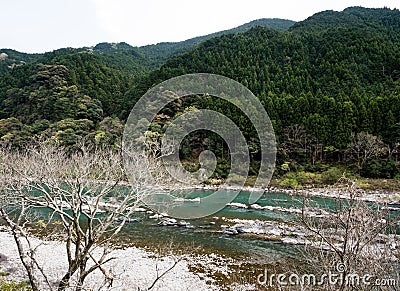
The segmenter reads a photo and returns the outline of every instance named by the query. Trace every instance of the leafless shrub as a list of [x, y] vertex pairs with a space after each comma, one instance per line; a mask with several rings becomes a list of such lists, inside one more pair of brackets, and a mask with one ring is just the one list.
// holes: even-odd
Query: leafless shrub
[[[105, 277], [105, 284], [111, 287], [114, 276], [103, 266], [113, 258], [109, 256], [112, 249], [112, 243], [136, 208], [143, 203], [144, 199], [157, 190], [156, 184], [161, 181], [165, 184], [169, 182], [161, 171], [156, 157], [149, 155], [148, 152], [129, 154], [127, 161], [130, 165], [129, 179], [132, 183], [127, 182], [120, 153], [112, 150], [90, 150], [82, 145], [77, 152], [68, 153], [47, 144], [29, 148], [20, 152], [5, 150], [1, 152], [0, 214], [13, 235], [17, 245], [21, 260], [27, 273], [33, 290], [54, 289], [48, 276], [35, 257], [35, 247], [31, 244], [29, 231], [37, 222], [44, 228], [59, 221], [57, 230], [61, 239], [65, 241], [68, 263], [68, 268], [60, 279], [57, 287], [58, 291], [70, 288], [81, 290], [88, 275], [99, 269]], [[38, 220], [33, 215], [43, 208], [50, 214]]]
[[[334, 199], [330, 209], [331, 215], [320, 218], [311, 218], [302, 211], [301, 222], [310, 233], [310, 244], [306, 244], [303, 252], [306, 264], [302, 272], [314, 273], [319, 279], [324, 274], [339, 274], [341, 279], [337, 278], [336, 284], [324, 284], [320, 286], [321, 290], [355, 290], [359, 288], [366, 290], [391, 290], [390, 287], [378, 286], [374, 285], [375, 279], [386, 279], [390, 278], [399, 281], [399, 250], [400, 242], [394, 231], [394, 219], [390, 218], [390, 213], [384, 205], [374, 204], [368, 204], [360, 198], [362, 192], [358, 190], [354, 182], [342, 176], [339, 182], [341, 190], [337, 192], [338, 197]], [[370, 285], [354, 281], [353, 275], [361, 276], [369, 275], [368, 281]], [[307, 198], [303, 200], [303, 211], [311, 202]], [[312, 287], [314, 290], [316, 286], [303, 286], [305, 291]], [[338, 198], [346, 195], [348, 199]]]

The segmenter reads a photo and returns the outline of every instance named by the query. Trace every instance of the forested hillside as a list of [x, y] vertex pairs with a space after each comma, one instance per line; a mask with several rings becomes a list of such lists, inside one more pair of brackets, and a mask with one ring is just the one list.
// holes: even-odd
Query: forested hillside
[[[292, 26], [287, 33], [260, 27], [253, 28], [247, 32], [235, 35], [227, 35], [204, 42], [199, 47], [184, 55], [171, 59], [142, 82], [146, 84], [126, 98], [126, 103], [144, 94], [143, 89], [172, 77], [188, 73], [205, 72], [220, 74], [234, 79], [245, 85], [260, 98], [271, 118], [278, 138], [278, 165], [283, 165], [283, 169], [291, 169], [324, 170], [326, 164], [354, 164], [353, 170], [366, 176], [393, 177], [398, 171], [395, 166], [398, 156], [400, 137], [400, 43], [398, 37], [400, 33], [400, 14], [399, 10], [381, 9], [369, 9], [353, 7], [340, 12], [329, 11], [320, 13]], [[363, 161], [360, 157], [368, 140], [375, 141], [376, 150]], [[219, 110], [216, 103], [214, 107], [208, 103], [207, 108]]]
[[[105, 116], [118, 116], [122, 106], [123, 95], [135, 84], [138, 77], [143, 77], [151, 70], [159, 67], [171, 57], [181, 54], [194, 48], [201, 42], [214, 37], [222, 35], [243, 32], [255, 26], [260, 26], [283, 30], [287, 29], [295, 23], [289, 20], [277, 19], [259, 19], [232, 29], [175, 43], [163, 43], [139, 47], [133, 47], [126, 43], [100, 43], [95, 46], [76, 49], [70, 48], [65, 48], [42, 54], [28, 54], [9, 49], [0, 49], [0, 102], [6, 99], [8, 90], [30, 86], [30, 81], [34, 76], [37, 66], [42, 64], [49, 65], [64, 65], [68, 71], [63, 75], [70, 85], [76, 85], [81, 92], [101, 101]], [[5, 104], [0, 107], [0, 119], [9, 116], [7, 106], [9, 106]], [[22, 100], [13, 100], [12, 107]], [[20, 109], [11, 109], [17, 111]]]
[[[76, 49], [69, 48], [57, 50], [51, 53], [44, 54], [29, 54], [5, 48], [0, 50], [0, 73], [5, 73], [16, 67], [26, 64], [42, 62], [47, 63], [53, 61], [56, 54], [59, 62], [63, 55], [73, 55], [85, 53], [93, 54], [102, 62], [107, 65], [125, 72], [135, 74], [146, 72], [159, 67], [172, 57], [189, 51], [194, 48], [199, 44], [211, 38], [228, 34], [234, 34], [246, 31], [253, 27], [257, 26], [266, 27], [278, 30], [288, 30], [295, 22], [290, 20], [280, 19], [258, 19], [231, 29], [193, 38], [179, 42], [167, 42], [139, 47], [134, 47], [124, 42], [118, 43], [100, 43], [92, 47], [87, 47]], [[69, 60], [64, 60], [64, 62], [69, 62]]]
[[[0, 84], [0, 133], [2, 140], [21, 145], [33, 136], [50, 137], [64, 146], [72, 146], [79, 137], [86, 136], [98, 143], [112, 143], [117, 141], [123, 124], [136, 100], [155, 84], [178, 75], [201, 72], [220, 74], [236, 80], [249, 88], [261, 101], [272, 120], [278, 141], [277, 174], [288, 175], [287, 171], [332, 173], [337, 176], [345, 169], [367, 177], [399, 177], [398, 153], [400, 144], [400, 14], [398, 10], [353, 7], [340, 12], [328, 11], [322, 12], [292, 26], [290, 22], [279, 22], [280, 30], [257, 26], [257, 22], [213, 38], [197, 39], [184, 43], [133, 48], [126, 44], [100, 44], [91, 49], [65, 49], [41, 55], [30, 56], [30, 61], [8, 70], [2, 69]], [[258, 168], [259, 146], [253, 130], [232, 105], [222, 104], [212, 97], [194, 96], [165, 111], [152, 128], [153, 133], [161, 135], [168, 120], [186, 110], [206, 108], [222, 112], [243, 125], [244, 134], [252, 146], [252, 174]], [[216, 176], [224, 178], [229, 158], [218, 137], [206, 132], [200, 132], [188, 138], [181, 155], [188, 161], [196, 160], [199, 150], [206, 148], [219, 152], [219, 165]], [[25, 57], [14, 52], [5, 52], [19, 62]], [[295, 186], [299, 177], [288, 177], [288, 186]], [[158, 69], [148, 72], [166, 58], [170, 58]], [[314, 174], [306, 178], [317, 179]], [[191, 48], [187, 53], [176, 55]]]
[[149, 64], [151, 68], [157, 68], [170, 58], [189, 51], [201, 43], [209, 39], [229, 34], [235, 34], [247, 31], [251, 28], [257, 26], [269, 28], [276, 30], [284, 31], [290, 28], [295, 22], [290, 20], [278, 19], [258, 19], [235, 28], [206, 35], [197, 37], [180, 42], [170, 42], [153, 45], [144, 46], [139, 48], [140, 53], [141, 53], [149, 59]]

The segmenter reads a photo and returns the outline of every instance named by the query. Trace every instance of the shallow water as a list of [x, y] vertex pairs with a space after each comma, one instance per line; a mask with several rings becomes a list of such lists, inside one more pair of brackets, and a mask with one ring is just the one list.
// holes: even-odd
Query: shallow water
[[[264, 209], [259, 210], [248, 208], [239, 208], [227, 206], [215, 214], [202, 218], [187, 220], [196, 229], [187, 229], [182, 227], [172, 226], [157, 226], [158, 221], [154, 219], [149, 219], [150, 214], [142, 213], [136, 213], [142, 220], [139, 222], [127, 224], [124, 230], [121, 234], [121, 239], [127, 244], [133, 244], [150, 248], [157, 248], [168, 245], [171, 241], [178, 249], [196, 249], [201, 252], [206, 253], [216, 252], [228, 256], [242, 257], [265, 258], [271, 261], [278, 260], [283, 257], [295, 257], [299, 250], [298, 246], [284, 244], [277, 240], [269, 240], [259, 236], [244, 235], [232, 236], [221, 233], [221, 225], [228, 224], [224, 219], [269, 220], [283, 222], [291, 224], [297, 221], [300, 217], [295, 214], [277, 211], [272, 211]], [[302, 197], [283, 193], [264, 193], [256, 203], [261, 206], [270, 206], [288, 208], [295, 207], [300, 208], [302, 204]], [[334, 200], [327, 198], [311, 197], [311, 204], [315, 207], [332, 209], [334, 205]], [[243, 191], [231, 202], [244, 204], [248, 204], [249, 192]], [[210, 191], [191, 191], [185, 198], [205, 197], [211, 193]], [[201, 207], [201, 203], [189, 202], [193, 208]]]
[[[267, 237], [246, 234], [231, 236], [222, 233], [221, 226], [233, 223], [225, 221], [230, 219], [276, 221], [291, 224], [298, 222], [300, 215], [287, 212], [264, 209], [240, 208], [227, 206], [214, 214], [201, 218], [185, 220], [195, 227], [191, 229], [174, 226], [157, 226], [159, 220], [149, 218], [152, 214], [141, 212], [134, 213], [134, 218], [138, 218], [139, 222], [126, 223], [115, 244], [117, 247], [132, 246], [138, 246], [147, 248], [151, 250], [158, 249], [169, 249], [171, 244], [175, 251], [202, 253], [216, 253], [237, 258], [249, 258], [266, 260], [271, 262], [279, 260], [283, 257], [297, 257], [300, 248], [294, 245], [284, 244], [278, 239]], [[265, 192], [256, 203], [262, 207], [266, 206], [279, 207], [286, 209], [294, 208], [301, 208], [303, 197], [284, 193]], [[335, 203], [333, 199], [318, 197], [309, 197], [310, 205], [316, 208], [333, 209]], [[232, 202], [248, 205], [250, 192], [241, 191]], [[185, 198], [207, 197], [212, 191], [197, 190], [184, 194]], [[200, 202], [187, 202], [194, 210], [205, 206]], [[42, 215], [49, 215], [48, 211], [41, 209]], [[396, 215], [400, 217], [400, 212], [391, 211]], [[225, 191], [227, 196], [231, 195], [230, 191]]]

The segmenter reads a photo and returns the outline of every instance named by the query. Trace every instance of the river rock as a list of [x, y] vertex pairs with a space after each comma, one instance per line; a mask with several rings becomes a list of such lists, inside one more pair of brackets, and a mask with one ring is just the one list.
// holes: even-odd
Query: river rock
[[[137, 218], [126, 218], [125, 223], [133, 223], [141, 221], [141, 219]], [[114, 221], [118, 222], [122, 222], [124, 219], [124, 217], [118, 217], [114, 219], [116, 220]]]
[[226, 204], [226, 206], [228, 206], [236, 208], [242, 208], [246, 209], [249, 207], [245, 204], [239, 203], [234, 202]]
[[298, 245], [304, 245], [309, 243], [309, 241], [303, 238], [287, 237], [282, 237], [281, 240], [281, 242], [285, 244]]
[[151, 219], [160, 219], [164, 217], [163, 215], [159, 214], [158, 215], [157, 213], [148, 217]]
[[169, 218], [159, 222], [157, 225], [160, 226], [170, 226], [181, 227], [189, 229], [193, 229], [196, 228], [189, 223], [190, 222], [183, 221], [183, 220], [178, 222], [176, 219]]
[[190, 225], [190, 223], [182, 220], [183, 221], [179, 221], [178, 224], [180, 226], [185, 226]]
[[233, 227], [229, 227], [222, 230], [223, 235], [224, 234], [229, 235], [236, 235], [240, 233]]
[[251, 203], [250, 208], [254, 209], [259, 210], [263, 209], [263, 207], [257, 204], [252, 204]]
[[161, 221], [156, 225], [160, 226], [175, 226], [177, 225], [177, 221], [174, 219], [164, 219], [166, 220]]

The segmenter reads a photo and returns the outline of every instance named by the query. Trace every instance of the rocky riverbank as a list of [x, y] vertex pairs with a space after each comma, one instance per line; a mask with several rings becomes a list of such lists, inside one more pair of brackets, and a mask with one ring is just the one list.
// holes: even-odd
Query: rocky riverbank
[[[310, 197], [338, 198], [342, 199], [346, 199], [350, 197], [350, 194], [348, 188], [339, 186], [313, 187], [294, 189], [283, 188], [272, 186], [263, 188], [247, 186], [240, 187], [225, 185], [218, 186], [206, 185], [196, 185], [183, 188], [179, 188], [180, 191], [206, 190], [215, 191], [220, 189], [229, 190], [253, 192], [285, 193], [291, 195], [296, 195]], [[357, 195], [357, 199], [370, 202], [386, 203], [399, 204], [399, 211], [400, 209], [400, 193], [399, 191], [383, 189], [364, 189], [361, 187], [356, 187]], [[172, 190], [178, 190], [176, 189], [169, 189]]]
[[[146, 290], [156, 278], [157, 272], [161, 273], [169, 268], [174, 264], [175, 260], [180, 259], [178, 264], [169, 272], [157, 282], [153, 290], [218, 290], [219, 288], [213, 283], [213, 279], [189, 271], [192, 258], [188, 257], [180, 258], [173, 256], [165, 256], [159, 257], [157, 254], [134, 247], [130, 247], [125, 249], [117, 249], [111, 252], [109, 256], [115, 258], [105, 265], [106, 270], [116, 275], [111, 287], [103, 286], [104, 281], [100, 271], [96, 271], [86, 279], [85, 290], [130, 290]], [[67, 269], [67, 258], [64, 243], [60, 241], [31, 238], [33, 245], [38, 246], [36, 252], [38, 260], [48, 275], [51, 283], [55, 286], [60, 279], [62, 275]], [[27, 281], [27, 275], [21, 263], [14, 239], [5, 229], [0, 229], [0, 265], [2, 274], [8, 276], [3, 276], [2, 280], [12, 280], [18, 282]], [[211, 258], [204, 256], [203, 261], [211, 260]]]

